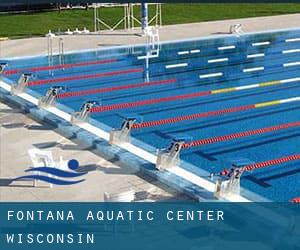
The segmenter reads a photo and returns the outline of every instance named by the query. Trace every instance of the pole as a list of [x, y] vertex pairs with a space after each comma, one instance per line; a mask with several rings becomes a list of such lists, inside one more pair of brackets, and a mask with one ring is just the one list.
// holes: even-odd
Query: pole
[[141, 6], [141, 13], [142, 27], [142, 31], [145, 32], [145, 31], [148, 27], [148, 3], [142, 3]]

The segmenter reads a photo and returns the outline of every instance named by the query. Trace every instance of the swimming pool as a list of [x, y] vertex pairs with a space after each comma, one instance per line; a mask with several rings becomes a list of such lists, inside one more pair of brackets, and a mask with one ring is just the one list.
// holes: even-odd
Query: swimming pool
[[258, 197], [269, 200], [287, 201], [300, 195], [300, 112], [300, 29], [293, 29], [260, 33], [246, 34], [239, 36], [230, 35], [162, 43], [159, 49], [159, 54], [151, 54], [149, 60], [149, 47], [144, 45], [69, 53], [64, 55], [63, 65], [59, 55], [55, 55], [50, 65], [47, 56], [5, 59], [8, 64], [3, 73], [3, 80], [9, 84], [16, 83], [23, 72], [33, 73], [27, 86], [31, 94], [37, 98], [44, 96], [51, 87], [64, 87], [56, 97], [56, 108], [70, 114], [79, 111], [83, 104], [89, 101], [96, 101], [91, 110], [89, 123], [103, 131], [103, 137], [108, 140], [107, 134], [113, 129], [120, 128], [125, 118], [132, 117], [137, 118], [131, 129], [131, 144], [135, 145], [133, 153], [140, 149], [151, 154], [146, 160], [157, 154], [157, 150], [168, 148], [172, 140], [180, 138], [185, 140], [180, 151], [180, 167], [169, 171], [190, 178], [189, 173], [201, 177], [208, 189], [212, 189], [209, 173], [219, 173], [233, 163], [244, 161], [250, 164], [285, 158], [289, 160], [267, 167], [245, 172], [241, 178], [241, 185], [249, 199], [254, 200]]

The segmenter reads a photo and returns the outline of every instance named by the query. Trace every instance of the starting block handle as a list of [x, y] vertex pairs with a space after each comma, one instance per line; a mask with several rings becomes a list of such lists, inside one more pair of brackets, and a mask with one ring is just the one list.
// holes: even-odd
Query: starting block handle
[[8, 63], [2, 62], [0, 62], [0, 74], [2, 74], [6, 67], [7, 67]]

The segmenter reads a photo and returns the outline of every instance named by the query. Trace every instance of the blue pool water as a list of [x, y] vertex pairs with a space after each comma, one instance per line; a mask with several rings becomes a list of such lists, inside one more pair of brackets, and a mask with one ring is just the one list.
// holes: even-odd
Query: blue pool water
[[[105, 50], [73, 53], [65, 55], [65, 65], [83, 63], [82, 65], [50, 70], [35, 70], [48, 65], [48, 57], [37, 57], [8, 59], [8, 71], [18, 69], [16, 73], [4, 76], [16, 82], [22, 72], [33, 71], [34, 75], [31, 82], [47, 81], [28, 87], [43, 96], [51, 86], [65, 86], [69, 92], [125, 86], [155, 81], [173, 79], [173, 83], [119, 89], [98, 93], [58, 99], [57, 102], [66, 106], [70, 112], [78, 111], [84, 102], [96, 99], [104, 106], [203, 92], [295, 78], [299, 79], [291, 82], [235, 91], [188, 98], [179, 98], [175, 100], [118, 109], [90, 114], [92, 118], [112, 128], [119, 128], [125, 115], [132, 113], [140, 115], [144, 122], [236, 107], [296, 97], [300, 96], [300, 30], [290, 30], [234, 36], [223, 36], [204, 39], [166, 43], [161, 45], [159, 57], [150, 59], [148, 68], [144, 59], [137, 58], [146, 54], [147, 46], [116, 48]], [[190, 136], [194, 140], [203, 139], [293, 122], [300, 121], [300, 100], [287, 103], [252, 109], [245, 111], [207, 117], [134, 130], [132, 136], [158, 149], [165, 148], [170, 144], [171, 138], [179, 134]], [[231, 161], [241, 158], [245, 158], [255, 162], [260, 162], [300, 153], [300, 127], [298, 127], [262, 134], [186, 149], [181, 152], [181, 159], [209, 172], [217, 172], [229, 167]], [[300, 161], [296, 161], [261, 169], [243, 175], [241, 182], [244, 188], [268, 199], [279, 201], [287, 201], [300, 195]], [[101, 77], [92, 77], [93, 74], [115, 72]], [[102, 64], [88, 64], [88, 62], [113, 60]], [[55, 56], [53, 65], [58, 65], [59, 59]], [[46, 82], [53, 79], [59, 79], [54, 82]], [[209, 78], [208, 74], [218, 74]], [[148, 71], [149, 79], [145, 79]], [[80, 76], [92, 76], [87, 78]]]

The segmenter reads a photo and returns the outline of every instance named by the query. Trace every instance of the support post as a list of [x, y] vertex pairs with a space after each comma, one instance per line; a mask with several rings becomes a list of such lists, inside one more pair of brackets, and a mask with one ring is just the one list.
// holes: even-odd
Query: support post
[[148, 3], [141, 3], [141, 18], [142, 30], [145, 34], [145, 32], [148, 28]]

